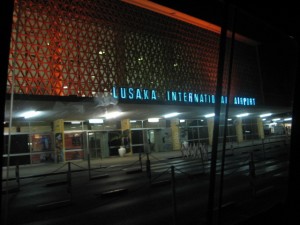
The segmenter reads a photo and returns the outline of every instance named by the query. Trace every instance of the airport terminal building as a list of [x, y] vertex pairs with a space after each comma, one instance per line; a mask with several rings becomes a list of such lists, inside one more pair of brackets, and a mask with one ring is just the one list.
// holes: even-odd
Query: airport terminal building
[[[125, 146], [127, 154], [142, 153], [152, 151], [180, 151], [184, 142], [193, 145], [203, 144], [210, 146], [212, 142], [218, 71], [220, 32], [221, 27], [146, 0], [99, 0], [95, 1], [65, 0], [15, 0], [14, 9], [5, 115], [5, 147], [4, 158], [9, 157], [10, 165], [67, 161], [116, 156], [120, 146]], [[224, 132], [222, 128], [227, 127], [227, 143], [239, 143], [251, 140], [262, 140], [270, 136], [288, 135], [291, 124], [291, 106], [279, 105], [272, 107], [266, 101], [257, 42], [236, 33], [234, 41], [228, 35], [223, 79], [222, 83], [220, 141], [222, 141]], [[234, 43], [233, 57], [230, 61], [230, 46]], [[225, 107], [229, 108], [228, 116], [224, 116]]]

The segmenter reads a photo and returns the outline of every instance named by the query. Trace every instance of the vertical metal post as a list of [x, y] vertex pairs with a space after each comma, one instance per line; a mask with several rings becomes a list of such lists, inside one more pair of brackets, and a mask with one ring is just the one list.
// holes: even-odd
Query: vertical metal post
[[151, 166], [149, 157], [149, 153], [147, 153], [146, 167], [147, 171], [147, 175], [149, 179], [149, 183], [151, 184]]
[[[0, 90], [0, 102], [1, 108], [0, 112], [1, 118], [0, 129], [4, 134], [4, 125], [3, 121], [5, 121], [4, 116], [5, 118], [5, 105], [7, 90], [6, 85], [8, 77], [9, 56], [12, 28], [13, 20], [14, 2], [16, 1], [10, 0], [5, 1], [0, 1], [0, 31], [1, 35], [0, 48], [1, 49], [0, 54], [0, 83], [4, 85], [2, 87]], [[8, 204], [8, 195], [5, 195], [5, 204], [1, 204], [0, 205], [0, 220], [7, 224]], [[3, 149], [4, 143], [4, 137], [3, 133], [0, 137], [0, 153], [1, 161], [0, 159], [1, 181], [3, 177], [4, 147]], [[9, 171], [9, 164], [10, 156], [9, 158], [10, 146], [10, 139], [9, 142], [7, 162], [6, 187], [8, 187]], [[0, 193], [2, 193], [3, 185], [0, 185]], [[3, 193], [0, 196], [0, 202], [2, 203], [2, 199]], [[4, 210], [1, 209], [4, 205]], [[19, 8], [19, 13], [21, 10]], [[12, 119], [10, 117], [10, 122]], [[11, 128], [11, 123], [9, 125]], [[21, 5], [21, 3], [18, 4]]]
[[213, 132], [213, 139], [211, 155], [210, 177], [208, 202], [207, 219], [208, 224], [211, 225], [213, 224], [214, 207], [215, 195], [215, 191], [216, 169], [216, 165], [218, 145], [219, 128], [219, 124], [221, 107], [221, 99], [222, 91], [223, 75], [225, 59], [227, 31], [227, 10], [228, 6], [225, 0], [222, 11], [223, 13], [223, 23], [221, 29], [220, 41], [219, 46], [219, 54], [218, 69], [217, 86], [216, 84], [215, 112]]
[[[232, 34], [231, 39], [230, 56], [228, 73], [227, 90], [227, 99], [225, 115], [224, 124], [223, 146], [222, 151], [221, 171], [220, 178], [219, 200], [218, 209], [218, 224], [221, 224], [222, 218], [222, 210], [223, 194], [224, 174], [225, 160], [227, 137], [228, 131], [227, 133], [228, 125], [228, 119], [229, 105], [231, 86], [231, 81], [232, 69], [234, 52], [235, 36], [235, 30], [236, 14], [236, 10], [234, 7], [233, 21]], [[232, 148], [232, 143], [231, 146]]]
[[67, 190], [70, 195], [70, 201], [72, 201], [72, 188], [71, 173], [71, 164], [72, 163], [68, 162], [68, 166], [67, 179], [67, 186], [68, 184]]
[[264, 160], [265, 158], [265, 150], [264, 139], [262, 139], [262, 145], [263, 155]]
[[91, 170], [90, 159], [90, 155], [89, 152], [87, 156], [88, 160], [88, 168], [89, 180], [91, 180]]
[[91, 168], [90, 159], [90, 155], [89, 140], [89, 134], [90, 133], [86, 132], [86, 148], [87, 152], [88, 166], [89, 180], [91, 179]]
[[17, 184], [18, 192], [20, 189], [20, 180], [19, 169], [19, 165], [16, 165], [15, 175]]
[[254, 197], [256, 195], [255, 182], [255, 178], [256, 174], [255, 173], [255, 165], [254, 163], [253, 152], [250, 152], [249, 168], [249, 174], [250, 184], [252, 191], [252, 196]]
[[172, 188], [172, 195], [173, 211], [173, 225], [176, 225], [177, 215], [177, 209], [176, 194], [175, 179], [175, 173], [174, 166], [171, 166], [172, 180], [171, 178]]
[[142, 172], [142, 162], [141, 151], [140, 149], [139, 156], [139, 158], [140, 168]]
[[299, 97], [300, 75], [300, 69], [299, 71], [300, 60], [299, 41], [299, 37], [298, 32], [296, 37], [291, 39], [293, 45], [293, 49], [295, 49], [295, 53], [297, 53], [295, 68], [295, 89], [293, 95], [293, 109], [292, 116], [293, 114], [292, 125], [290, 144], [290, 150], [288, 155], [289, 159], [289, 167], [288, 169], [289, 173], [288, 180], [287, 203], [287, 210], [286, 208], [287, 216], [287, 224], [294, 224], [297, 220], [299, 224], [299, 215], [295, 207], [298, 208], [299, 204], [300, 193], [299, 170], [300, 169], [299, 164], [300, 153], [299, 148], [300, 124], [299, 115], [300, 117], [300, 104]]

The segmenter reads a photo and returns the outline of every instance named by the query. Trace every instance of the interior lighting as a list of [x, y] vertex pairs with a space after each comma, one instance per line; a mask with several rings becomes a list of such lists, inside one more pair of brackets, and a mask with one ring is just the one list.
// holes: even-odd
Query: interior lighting
[[237, 117], [244, 117], [249, 116], [249, 113], [242, 113], [244, 114], [239, 114], [235, 116]]
[[170, 113], [163, 116], [165, 118], [175, 117], [176, 116], [180, 114], [181, 113], [173, 112], [175, 113]]
[[279, 118], [274, 118], [276, 119], [272, 119], [272, 121], [279, 121], [281, 119]]
[[148, 118], [148, 122], [159, 122], [159, 118]]
[[261, 114], [260, 116], [261, 118], [271, 116], [273, 114], [269, 113], [266, 113], [268, 114]]
[[78, 121], [71, 121], [71, 124], [80, 124], [82, 122]]
[[215, 113], [212, 113], [204, 115], [205, 118], [208, 118], [216, 116], [215, 115]]
[[185, 121], [186, 120], [182, 119], [178, 121], [181, 123], [184, 123]]
[[116, 111], [114, 112], [106, 113], [105, 116], [106, 120], [107, 119], [115, 118], [121, 115], [123, 113]]
[[291, 121], [293, 119], [291, 118], [285, 118], [284, 121]]
[[32, 110], [33, 111], [28, 111], [23, 113], [22, 115], [21, 113], [21, 117], [24, 117], [25, 119], [37, 116], [37, 115], [41, 114], [41, 112]]
[[92, 124], [96, 124], [99, 123], [97, 124], [102, 123], [104, 122], [103, 119], [89, 119], [89, 123]]

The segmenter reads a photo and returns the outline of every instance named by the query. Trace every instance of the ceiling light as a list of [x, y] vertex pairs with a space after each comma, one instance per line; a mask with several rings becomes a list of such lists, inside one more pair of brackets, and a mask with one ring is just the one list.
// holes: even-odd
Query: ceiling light
[[178, 121], [181, 123], [184, 123], [185, 121], [186, 120], [182, 119]]
[[159, 118], [150, 118], [149, 117], [148, 122], [159, 122]]
[[173, 112], [175, 113], [170, 113], [163, 116], [165, 118], [175, 117], [176, 116], [180, 114], [181, 113]]
[[38, 111], [35, 111], [31, 110], [33, 111], [28, 111], [22, 114], [21, 113], [21, 117], [24, 117], [25, 119], [37, 116], [38, 115], [42, 113]]
[[215, 115], [215, 113], [212, 113], [204, 115], [205, 118], [208, 118], [216, 116]]
[[89, 123], [92, 124], [103, 123], [104, 122], [103, 119], [89, 119]]
[[235, 116], [237, 117], [245, 117], [249, 115], [249, 113], [242, 113], [244, 114], [239, 114]]
[[271, 116], [273, 114], [269, 113], [266, 113], [268, 114], [261, 114], [260, 116], [261, 118]]
[[134, 120], [130, 120], [130, 123], [136, 123], [138, 121]]
[[123, 113], [116, 111], [114, 112], [106, 113], [105, 116], [106, 120], [107, 119], [115, 118], [121, 115]]
[[284, 121], [291, 121], [293, 119], [291, 118], [285, 118]]
[[279, 121], [281, 119], [279, 118], [274, 118], [276, 119], [272, 119], [272, 121]]

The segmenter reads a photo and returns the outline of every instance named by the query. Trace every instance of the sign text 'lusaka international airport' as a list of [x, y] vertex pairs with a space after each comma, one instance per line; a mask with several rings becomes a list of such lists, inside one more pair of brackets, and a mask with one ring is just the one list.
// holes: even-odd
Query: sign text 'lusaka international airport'
[[[160, 96], [156, 90], [146, 89], [127, 87], [122, 87], [118, 88], [113, 86], [112, 93], [113, 98], [117, 99], [137, 101], [163, 101], [175, 103], [177, 102], [179, 103], [202, 104], [215, 104], [215, 95], [202, 93], [198, 93], [178, 91], [166, 91], [163, 100], [158, 96]], [[233, 96], [233, 105], [255, 106], [256, 102], [255, 98], [247, 97]], [[221, 96], [221, 104], [227, 104], [227, 96]]]

